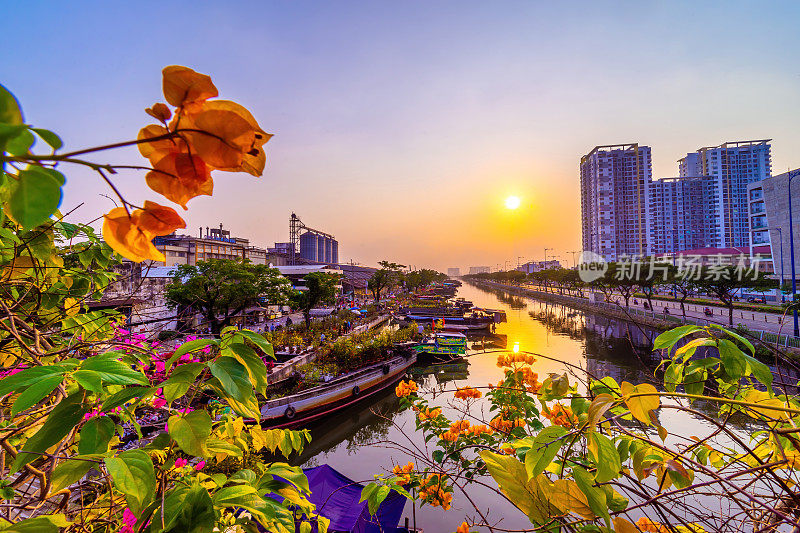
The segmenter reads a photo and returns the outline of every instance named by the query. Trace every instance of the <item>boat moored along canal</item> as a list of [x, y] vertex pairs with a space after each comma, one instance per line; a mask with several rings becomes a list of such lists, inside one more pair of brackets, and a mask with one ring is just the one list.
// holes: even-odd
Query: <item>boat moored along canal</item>
[[298, 393], [266, 401], [261, 410], [261, 423], [265, 426], [279, 428], [289, 428], [304, 424], [352, 405], [394, 384], [402, 378], [417, 359], [417, 353], [409, 345], [400, 350], [400, 354], [386, 360], [340, 376], [328, 382]]

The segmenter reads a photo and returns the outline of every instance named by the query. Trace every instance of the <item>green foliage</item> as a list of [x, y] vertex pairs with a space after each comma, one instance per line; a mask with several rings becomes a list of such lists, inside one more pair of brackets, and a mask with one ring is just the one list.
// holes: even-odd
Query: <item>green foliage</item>
[[167, 285], [165, 294], [168, 304], [178, 309], [199, 313], [214, 334], [219, 334], [223, 328], [229, 325], [232, 318], [239, 315], [248, 308], [262, 304], [271, 305], [284, 305], [293, 293], [290, 282], [275, 269], [265, 265], [255, 265], [246, 260], [239, 261], [211, 259], [207, 261], [200, 261], [195, 265], [178, 265], [173, 272], [172, 282]]
[[304, 276], [305, 290], [293, 292], [290, 297], [290, 301], [293, 308], [300, 309], [303, 313], [307, 329], [311, 324], [310, 310], [322, 304], [334, 304], [339, 275], [321, 272], [313, 272]]
[[[317, 516], [302, 469], [280, 462], [266, 462], [264, 453], [287, 458], [301, 452], [311, 439], [308, 431], [264, 430], [228, 413], [232, 410], [255, 419], [259, 417], [258, 393], [264, 394], [268, 382], [264, 358], [274, 356], [271, 342], [252, 331], [225, 329], [226, 322], [248, 306], [285, 302], [292, 291], [288, 281], [266, 266], [237, 262], [213, 261], [179, 268], [170, 289], [171, 301], [178, 307], [204, 313], [221, 338], [189, 341], [175, 350], [139, 339], [134, 342], [122, 328], [127, 319], [116, 311], [93, 309], [111, 283], [119, 279], [119, 258], [90, 226], [66, 222], [58, 209], [65, 183], [64, 176], [53, 168], [63, 143], [54, 132], [25, 125], [16, 97], [0, 85], [0, 302], [3, 318], [0, 322], [0, 442], [2, 446], [0, 493], [7, 505], [2, 532], [119, 531], [126, 511], [137, 517], [136, 531], [211, 532], [236, 527], [255, 531], [255, 519], [269, 531], [294, 532], [294, 510], [327, 529], [327, 521]], [[46, 155], [32, 154], [37, 138], [46, 144]], [[130, 447], [121, 441], [142, 438], [146, 430], [150, 438]], [[112, 168], [87, 161], [85, 165], [101, 173]], [[286, 498], [279, 501], [266, 495], [280, 490]], [[207, 402], [209, 391], [217, 395], [210, 407]], [[245, 508], [252, 518], [233, 514]]]

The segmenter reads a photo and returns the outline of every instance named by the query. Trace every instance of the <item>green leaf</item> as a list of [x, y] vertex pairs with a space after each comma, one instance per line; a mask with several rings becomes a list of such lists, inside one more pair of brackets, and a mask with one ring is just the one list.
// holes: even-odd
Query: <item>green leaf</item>
[[218, 379], [224, 392], [234, 399], [240, 402], [246, 402], [249, 398], [253, 396], [252, 385], [250, 381], [248, 372], [242, 364], [234, 358], [226, 356], [222, 356], [215, 361], [208, 365], [211, 371], [212, 375]]
[[[57, 210], [62, 198], [63, 175], [54, 170], [48, 170], [34, 166], [20, 171], [8, 201], [8, 211], [13, 220], [22, 226], [23, 230], [30, 230], [49, 220], [51, 215]], [[62, 177], [60, 181], [53, 173], [57, 174]]]
[[107, 416], [99, 416], [89, 419], [83, 426], [80, 433], [80, 440], [78, 444], [78, 454], [101, 454], [107, 452], [109, 443], [115, 432], [115, 423]]
[[586, 497], [590, 508], [594, 514], [604, 518], [607, 526], [610, 526], [610, 516], [607, 503], [606, 493], [599, 488], [594, 486], [594, 480], [590, 474], [584, 469], [575, 465], [572, 470], [574, 479], [580, 490]]
[[243, 453], [242, 449], [231, 443], [220, 439], [210, 438], [206, 441], [206, 446], [210, 453], [214, 454], [219, 453], [224, 453], [234, 457], [242, 457]]
[[371, 516], [375, 516], [380, 506], [389, 494], [391, 489], [387, 486], [383, 485], [378, 488], [370, 497], [368, 500], [368, 504], [369, 512]]
[[115, 488], [124, 494], [129, 507], [136, 516], [154, 499], [156, 482], [153, 464], [148, 454], [140, 450], [132, 450], [123, 452], [116, 457], [105, 458], [105, 465], [112, 478]]
[[26, 369], [0, 380], [0, 397], [11, 392], [20, 392], [25, 388], [34, 384], [45, 378], [50, 377], [56, 374], [62, 376], [66, 373], [67, 369], [59, 365], [53, 365], [49, 366], [37, 366]]
[[74, 458], [59, 463], [54, 470], [51, 479], [51, 494], [68, 487], [85, 476], [91, 468], [97, 466], [96, 462]]
[[744, 337], [737, 333], [716, 324], [709, 324], [710, 327], [724, 332], [728, 335], [732, 337], [744, 345], [749, 350], [751, 355], [755, 355], [755, 349], [752, 343]]
[[80, 370], [90, 370], [99, 374], [102, 381], [107, 384], [124, 385], [149, 385], [149, 382], [145, 375], [140, 372], [134, 370], [124, 363], [111, 358], [116, 354], [104, 354], [86, 359], [80, 366]]
[[671, 392], [675, 392], [678, 384], [681, 384], [683, 379], [683, 372], [684, 368], [682, 364], [671, 362], [667, 368], [664, 375], [664, 383], [665, 389]]
[[63, 376], [59, 374], [48, 376], [33, 384], [20, 394], [14, 403], [11, 410], [12, 416], [31, 407], [52, 393], [62, 381]]
[[206, 446], [206, 442], [211, 433], [212, 423], [210, 415], [205, 410], [196, 410], [182, 416], [175, 415], [168, 419], [169, 434], [178, 444], [181, 449], [186, 453], [190, 455], [207, 457], [210, 454]]
[[182, 356], [192, 352], [200, 350], [208, 346], [218, 346], [219, 342], [213, 339], [197, 339], [183, 343], [173, 354], [167, 362], [167, 365], [166, 365], [168, 372], [174, 362], [179, 360]]
[[215, 524], [215, 516], [213, 502], [207, 490], [198, 484], [194, 484], [185, 494], [180, 506], [180, 512], [177, 517], [173, 531], [184, 533], [210, 533], [214, 530]]
[[695, 332], [703, 330], [702, 328], [694, 325], [685, 325], [667, 331], [659, 335], [654, 341], [654, 349], [663, 349], [670, 348], [679, 340]]
[[31, 128], [36, 134], [44, 140], [47, 144], [53, 148], [53, 152], [59, 149], [63, 146], [63, 143], [59, 136], [53, 132], [49, 130], [40, 128]]
[[540, 431], [534, 439], [530, 449], [525, 453], [525, 469], [529, 479], [534, 478], [544, 471], [548, 465], [550, 465], [564, 442], [562, 438], [568, 431], [560, 426], [548, 426]]
[[30, 130], [26, 128], [21, 131], [15, 136], [8, 139], [6, 143], [5, 149], [9, 154], [19, 156], [27, 154], [36, 140]]
[[596, 396], [592, 401], [587, 412], [587, 422], [589, 429], [593, 431], [598, 423], [603, 417], [605, 413], [614, 403], [614, 398], [609, 394], [603, 394]]
[[87, 390], [96, 394], [101, 394], [103, 390], [101, 375], [96, 372], [88, 370], [78, 370], [73, 373], [72, 376], [80, 386]]
[[273, 345], [261, 335], [250, 330], [244, 329], [237, 332], [240, 335], [245, 337], [256, 345], [259, 349], [265, 353], [265, 355], [274, 359], [275, 358]]
[[488, 450], [484, 450], [478, 453], [486, 465], [489, 473], [509, 500], [525, 514], [533, 524], [541, 524], [548, 520], [550, 515], [550, 507], [538, 484], [538, 478], [529, 479], [524, 465], [513, 456], [504, 456], [496, 454]]
[[58, 533], [61, 528], [65, 528], [71, 524], [66, 518], [64, 514], [53, 514], [24, 519], [15, 523], [4, 526], [0, 531], [7, 533]]
[[41, 454], [64, 438], [81, 420], [87, 409], [83, 404], [83, 393], [75, 393], [61, 401], [55, 406], [40, 429], [26, 441], [10, 468], [10, 472], [15, 473], [23, 466], [38, 458]]
[[257, 391], [266, 396], [267, 378], [267, 369], [265, 364], [253, 349], [243, 344], [234, 343], [229, 346], [227, 351], [246, 368], [252, 384]]
[[596, 478], [599, 483], [603, 483], [612, 480], [618, 476], [621, 468], [621, 463], [619, 454], [616, 448], [608, 437], [597, 432], [593, 432], [587, 435], [588, 448], [591, 456], [595, 463], [597, 469]]
[[185, 363], [176, 367], [171, 374], [168, 380], [164, 381], [161, 385], [165, 399], [170, 403], [176, 399], [184, 395], [195, 382], [196, 378], [206, 366], [204, 363]]
[[733, 342], [726, 339], [720, 339], [718, 345], [720, 357], [725, 373], [734, 380], [738, 381], [744, 374], [747, 368], [746, 361], [744, 357], [745, 355]]
[[242, 484], [226, 487], [215, 492], [212, 499], [215, 506], [224, 508], [231, 507], [258, 507], [259, 500], [263, 505], [263, 501], [254, 487]]
[[291, 466], [286, 463], [279, 462], [275, 462], [268, 467], [264, 473], [280, 477], [289, 482], [305, 493], [310, 493], [310, 490], [308, 480], [302, 469], [303, 468]]
[[752, 357], [745, 354], [745, 359], [753, 376], [760, 382], [767, 387], [770, 394], [772, 394], [772, 384], [774, 376], [770, 368], [765, 364]]
[[0, 84], [0, 123], [11, 125], [22, 125], [24, 121], [20, 106], [14, 95], [6, 88]]
[[145, 398], [157, 391], [155, 387], [151, 387], [131, 386], [133, 387], [128, 387], [108, 397], [103, 403], [101, 409], [103, 411], [109, 411], [126, 403], [135, 398]]

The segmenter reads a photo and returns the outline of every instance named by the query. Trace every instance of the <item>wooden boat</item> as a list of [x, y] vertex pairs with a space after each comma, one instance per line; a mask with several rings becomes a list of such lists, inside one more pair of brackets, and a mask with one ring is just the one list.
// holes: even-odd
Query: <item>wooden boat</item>
[[464, 334], [443, 332], [430, 335], [420, 343], [413, 347], [420, 359], [424, 356], [429, 359], [441, 360], [450, 360], [458, 358], [466, 354], [467, 344], [467, 338]]
[[408, 350], [399, 355], [384, 361], [341, 376], [319, 386], [291, 395], [267, 401], [261, 409], [261, 424], [270, 427], [295, 427], [345, 408], [392, 385], [404, 376], [408, 368], [416, 362], [417, 356], [414, 350]]

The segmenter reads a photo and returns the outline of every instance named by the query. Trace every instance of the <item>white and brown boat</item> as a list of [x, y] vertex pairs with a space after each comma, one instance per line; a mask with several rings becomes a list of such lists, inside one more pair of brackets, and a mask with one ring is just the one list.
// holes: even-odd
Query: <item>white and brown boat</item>
[[261, 410], [261, 422], [263, 426], [278, 428], [288, 428], [304, 424], [347, 407], [393, 385], [405, 376], [407, 369], [416, 362], [416, 354], [410, 351], [404, 351], [403, 355], [397, 355], [387, 360], [338, 377], [328, 382], [296, 394], [270, 400], [264, 403]]

